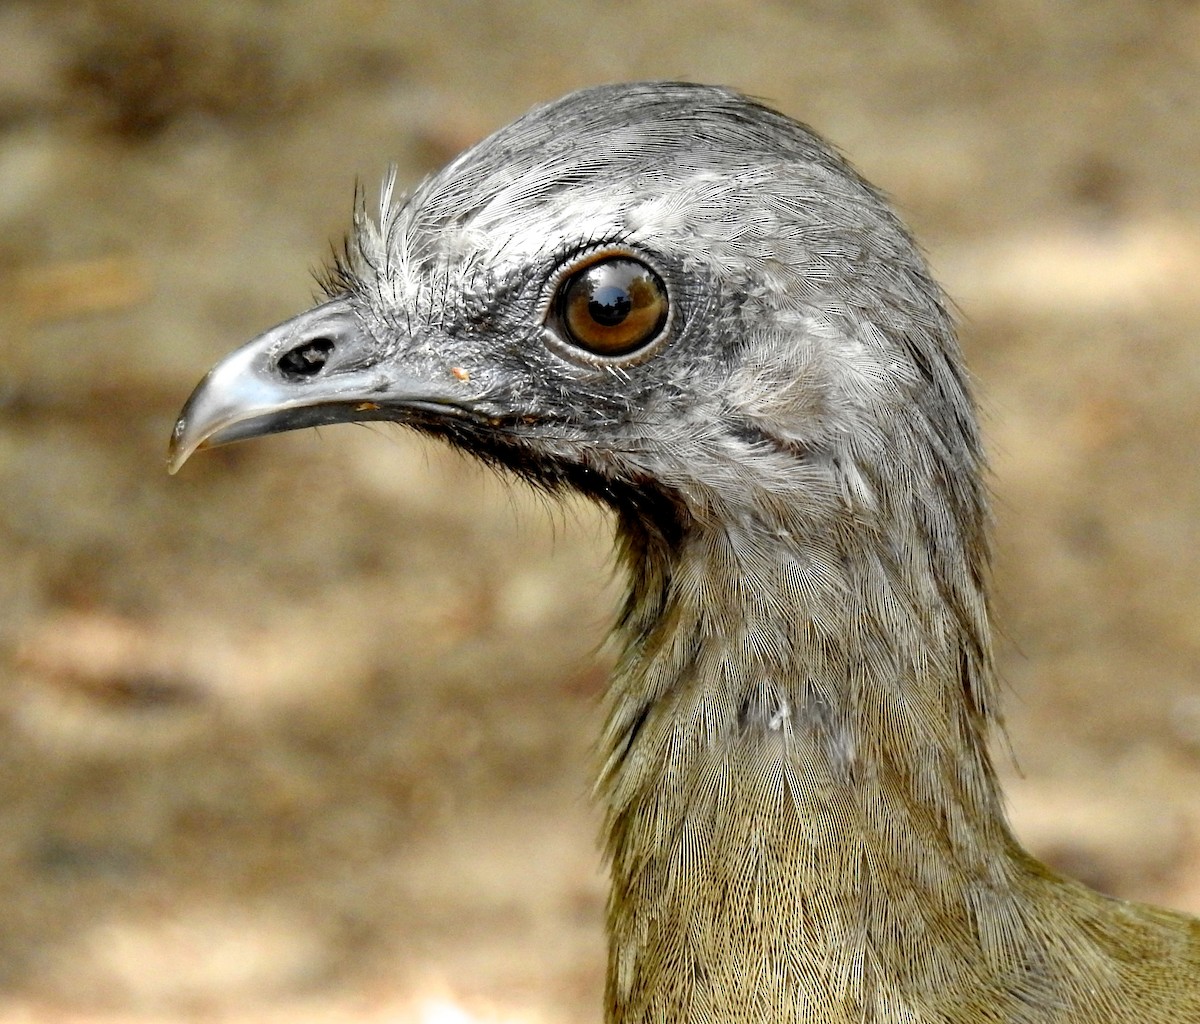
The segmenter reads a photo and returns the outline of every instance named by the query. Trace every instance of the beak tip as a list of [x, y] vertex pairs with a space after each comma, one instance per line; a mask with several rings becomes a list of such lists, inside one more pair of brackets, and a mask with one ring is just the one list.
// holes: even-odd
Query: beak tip
[[169, 475], [175, 475], [190, 456], [200, 445], [193, 443], [185, 443], [184, 439], [187, 431], [187, 421], [185, 417], [181, 417], [176, 423], [168, 444], [167, 457], [167, 471]]

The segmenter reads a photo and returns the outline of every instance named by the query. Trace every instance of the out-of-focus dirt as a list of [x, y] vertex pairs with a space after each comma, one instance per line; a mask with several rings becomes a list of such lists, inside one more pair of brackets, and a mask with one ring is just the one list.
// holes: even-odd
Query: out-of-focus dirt
[[177, 407], [214, 358], [308, 302], [311, 271], [346, 227], [356, 177], [371, 182], [392, 161], [409, 183], [530, 105], [586, 83], [641, 77], [681, 77], [735, 84], [818, 126], [896, 198], [964, 312], [964, 343], [980, 388], [995, 467], [998, 613], [1014, 766], [1002, 750], [1017, 828], [1038, 854], [1110, 892], [1200, 910], [1200, 287], [1200, 6], [1185, 2], [1110, 0], [1089, 5], [827, 2], [512, 3], [478, 0], [435, 6], [363, 0], [240, 3], [12, 0], [0, 6], [0, 495], [0, 1021], [456, 1019], [461, 1007], [516, 1019], [597, 1020], [602, 973], [602, 881], [588, 768], [606, 657], [596, 653], [617, 600], [604, 517], [582, 504], [562, 512], [394, 429], [328, 429], [204, 454], [169, 480], [163, 450]]

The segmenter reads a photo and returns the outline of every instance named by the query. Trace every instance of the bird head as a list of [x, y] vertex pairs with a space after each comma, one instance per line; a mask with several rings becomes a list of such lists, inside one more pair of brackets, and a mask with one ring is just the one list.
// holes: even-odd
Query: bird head
[[623, 511], [669, 523], [759, 514], [781, 500], [819, 526], [856, 503], [869, 510], [876, 496], [874, 473], [894, 470], [941, 477], [946, 487], [978, 474], [974, 420], [943, 301], [909, 235], [877, 192], [811, 130], [725, 88], [645, 82], [589, 89], [534, 110], [461, 155], [403, 199], [386, 182], [377, 217], [360, 202], [345, 252], [326, 278], [326, 301], [263, 334], [216, 365], [187, 401], [170, 442], [172, 472], [197, 449], [309, 425], [391, 419], [437, 436], [540, 485], [574, 487]]

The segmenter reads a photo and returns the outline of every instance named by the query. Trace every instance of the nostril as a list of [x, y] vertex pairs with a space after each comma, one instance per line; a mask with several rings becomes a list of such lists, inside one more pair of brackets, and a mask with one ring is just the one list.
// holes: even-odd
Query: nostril
[[277, 364], [281, 372], [288, 376], [297, 377], [313, 376], [321, 371], [335, 347], [333, 342], [327, 338], [317, 338], [308, 340], [283, 354]]

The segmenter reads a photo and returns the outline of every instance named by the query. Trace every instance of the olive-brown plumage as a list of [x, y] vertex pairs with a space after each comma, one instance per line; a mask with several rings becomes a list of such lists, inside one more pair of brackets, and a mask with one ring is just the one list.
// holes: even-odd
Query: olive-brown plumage
[[217, 365], [188, 401], [171, 442], [175, 467], [197, 447], [318, 423], [389, 418], [441, 437], [540, 486], [577, 488], [612, 508], [631, 591], [617, 626], [623, 651], [610, 686], [599, 787], [612, 875], [606, 1019], [617, 1024], [736, 1022], [859, 1024], [1175, 1024], [1200, 1020], [1200, 923], [1175, 913], [1107, 898], [1048, 870], [1023, 851], [1010, 833], [986, 742], [997, 715], [988, 608], [988, 525], [981, 442], [950, 316], [917, 248], [879, 194], [807, 128], [727, 90], [668, 82], [589, 89], [532, 112], [460, 157], [402, 201], [386, 186], [378, 220], [359, 211], [345, 258], [330, 276], [328, 301], [265, 334]]

